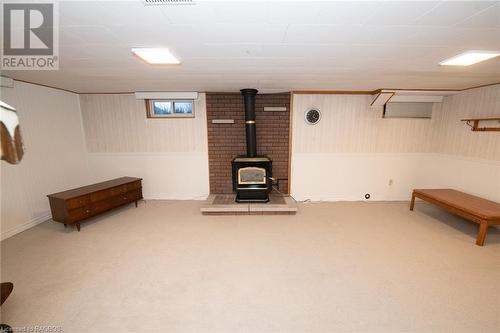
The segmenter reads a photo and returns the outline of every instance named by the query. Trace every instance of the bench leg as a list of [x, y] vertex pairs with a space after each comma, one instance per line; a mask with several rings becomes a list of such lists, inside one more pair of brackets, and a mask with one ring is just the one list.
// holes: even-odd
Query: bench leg
[[412, 197], [410, 205], [410, 210], [413, 211], [415, 203], [415, 194], [412, 194]]
[[488, 227], [488, 223], [485, 221], [481, 221], [479, 225], [477, 237], [476, 241], [476, 245], [481, 246], [483, 246], [485, 241], [486, 236]]

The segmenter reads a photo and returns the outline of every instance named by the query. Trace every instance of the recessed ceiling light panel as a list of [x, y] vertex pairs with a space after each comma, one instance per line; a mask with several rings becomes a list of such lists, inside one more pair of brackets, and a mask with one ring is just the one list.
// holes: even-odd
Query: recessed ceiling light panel
[[475, 64], [495, 57], [500, 56], [500, 51], [468, 51], [455, 56], [444, 60], [439, 63], [440, 65], [451, 66], [467, 66]]
[[180, 61], [173, 55], [171, 53], [168, 48], [132, 48], [132, 53], [139, 57], [143, 60], [150, 64], [180, 64]]

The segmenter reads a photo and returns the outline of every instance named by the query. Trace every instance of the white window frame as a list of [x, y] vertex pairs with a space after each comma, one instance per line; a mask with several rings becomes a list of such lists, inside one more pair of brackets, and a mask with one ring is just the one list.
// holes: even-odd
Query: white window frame
[[[146, 104], [147, 118], [167, 119], [176, 118], [195, 118], [195, 104], [194, 100], [190, 99], [147, 99]], [[165, 114], [154, 114], [154, 102], [171, 102], [173, 111], [175, 111], [175, 103], [191, 103], [192, 107], [192, 113], [190, 114], [179, 113]]]

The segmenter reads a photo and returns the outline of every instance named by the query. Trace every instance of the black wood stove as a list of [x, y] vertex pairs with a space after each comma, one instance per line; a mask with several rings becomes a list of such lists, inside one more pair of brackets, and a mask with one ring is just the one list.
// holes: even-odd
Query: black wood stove
[[236, 193], [236, 202], [269, 202], [269, 193], [272, 189], [272, 161], [267, 157], [263, 156], [257, 157], [256, 140], [255, 103], [255, 97], [258, 91], [255, 89], [242, 89], [241, 92], [244, 98], [245, 120], [246, 133], [247, 155], [234, 158], [232, 162], [232, 171], [233, 189]]

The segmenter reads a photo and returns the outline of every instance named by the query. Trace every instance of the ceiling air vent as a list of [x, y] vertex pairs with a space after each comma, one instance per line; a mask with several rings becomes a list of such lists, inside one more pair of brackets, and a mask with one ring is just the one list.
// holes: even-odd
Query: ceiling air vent
[[194, 4], [196, 3], [192, 0], [143, 0], [143, 3], [146, 5], [189, 5]]

